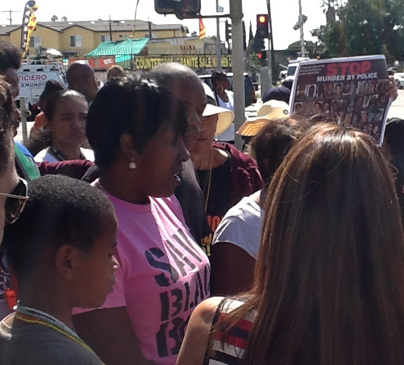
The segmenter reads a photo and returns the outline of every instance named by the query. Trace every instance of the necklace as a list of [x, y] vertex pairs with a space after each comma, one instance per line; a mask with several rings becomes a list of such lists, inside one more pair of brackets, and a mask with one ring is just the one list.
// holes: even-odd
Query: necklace
[[[207, 211], [209, 200], [211, 190], [212, 172], [212, 148], [210, 152], [210, 153], [209, 172], [207, 184], [207, 191], [205, 199], [205, 205], [204, 210], [206, 214]], [[205, 183], [204, 194], [206, 189], [206, 184]]]
[[[60, 161], [65, 161], [66, 159], [66, 157], [57, 149], [52, 144], [49, 148], [51, 152], [54, 156], [55, 157]], [[80, 158], [78, 159], [85, 160], [85, 157], [81, 151], [80, 152]]]
[[61, 321], [47, 313], [41, 311], [34, 308], [26, 307], [22, 305], [18, 301], [16, 308], [16, 313], [15, 317], [19, 320], [26, 323], [37, 324], [45, 326], [54, 330], [65, 336], [75, 342], [79, 344], [90, 352], [94, 352], [74, 331]]

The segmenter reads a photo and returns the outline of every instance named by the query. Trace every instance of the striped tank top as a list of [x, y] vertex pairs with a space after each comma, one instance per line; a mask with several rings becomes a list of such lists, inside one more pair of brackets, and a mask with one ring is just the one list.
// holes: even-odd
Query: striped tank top
[[[212, 343], [212, 351], [206, 355], [204, 365], [236, 365], [240, 364], [247, 346], [249, 334], [253, 324], [254, 316], [249, 313], [246, 317], [239, 321], [237, 325], [230, 330], [228, 338], [223, 344], [221, 340], [221, 333], [216, 331]], [[214, 324], [224, 318], [230, 312], [244, 304], [243, 302], [236, 300], [226, 299], [226, 302], [221, 311], [216, 313], [213, 323]]]

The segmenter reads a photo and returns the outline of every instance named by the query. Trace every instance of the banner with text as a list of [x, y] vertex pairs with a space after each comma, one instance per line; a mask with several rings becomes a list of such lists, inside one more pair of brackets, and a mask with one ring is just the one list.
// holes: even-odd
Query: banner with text
[[[154, 57], [152, 56], [136, 56], [135, 63], [135, 69], [140, 70], [148, 70], [154, 67], [159, 64], [167, 62], [177, 62], [189, 67], [193, 69], [217, 69], [217, 59], [216, 55], [206, 55], [200, 54], [198, 55], [174, 55], [158, 56]], [[232, 55], [222, 55], [221, 62], [222, 67], [226, 69], [232, 68]]]
[[385, 57], [381, 55], [369, 56], [306, 61], [301, 62], [297, 69], [290, 102], [290, 112], [306, 117], [312, 117], [316, 115], [323, 115], [327, 118], [332, 117], [339, 125], [352, 126], [372, 136], [378, 141], [378, 146], [382, 144], [388, 111], [391, 101], [386, 94], [386, 87], [389, 83], [387, 67]]

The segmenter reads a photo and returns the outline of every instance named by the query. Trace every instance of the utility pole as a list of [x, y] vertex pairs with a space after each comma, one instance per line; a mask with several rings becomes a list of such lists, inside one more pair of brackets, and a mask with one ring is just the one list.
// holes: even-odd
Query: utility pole
[[19, 11], [7, 10], [9, 11], [1, 11], [4, 13], [9, 13], [9, 18], [6, 19], [10, 21], [10, 25], [12, 25], [12, 13], [21, 12]]
[[[232, 58], [233, 80], [233, 87], [235, 103], [234, 111], [235, 115], [234, 123], [236, 132], [245, 121], [245, 102], [244, 79], [243, 75], [244, 67], [243, 41], [242, 20], [243, 15], [242, 12], [242, 0], [229, 0], [230, 6], [230, 15], [232, 22]], [[242, 138], [237, 134], [235, 142], [237, 148], [242, 149]]]
[[269, 53], [268, 58], [268, 65], [269, 71], [268, 69], [269, 75], [269, 83], [270, 87], [272, 86], [273, 82], [273, 74], [272, 70], [273, 66], [275, 63], [274, 53], [273, 32], [272, 24], [271, 9], [270, 0], [267, 0], [268, 20], [269, 24], [269, 28], [268, 49]]
[[[222, 70], [221, 59], [221, 49], [220, 30], [220, 18], [217, 17], [216, 20], [217, 33], [216, 42], [216, 48], [217, 66], [217, 70], [221, 71]], [[223, 10], [223, 8], [220, 8], [219, 5], [219, 0], [216, 0], [216, 12], [219, 12], [219, 10]]]
[[112, 41], [112, 29], [111, 18], [109, 14], [109, 27], [110, 41]]
[[148, 25], [149, 39], [152, 39], [152, 22], [148, 20]]
[[302, 0], [299, 0], [299, 15], [300, 31], [300, 35], [301, 53], [301, 57], [305, 57], [305, 53], [304, 34], [303, 24], [304, 24], [302, 9]]

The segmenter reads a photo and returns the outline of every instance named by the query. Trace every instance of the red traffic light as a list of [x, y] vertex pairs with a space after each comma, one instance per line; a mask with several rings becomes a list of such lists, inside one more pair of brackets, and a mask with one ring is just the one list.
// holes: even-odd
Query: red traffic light
[[267, 52], [266, 50], [262, 50], [262, 51], [257, 52], [257, 58], [262, 61], [265, 61], [267, 57]]

